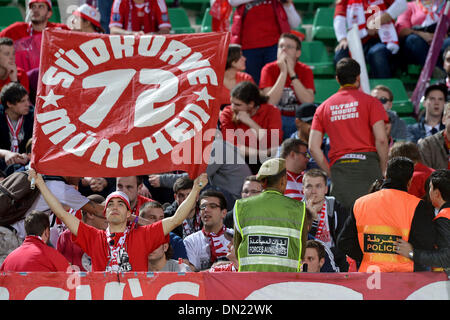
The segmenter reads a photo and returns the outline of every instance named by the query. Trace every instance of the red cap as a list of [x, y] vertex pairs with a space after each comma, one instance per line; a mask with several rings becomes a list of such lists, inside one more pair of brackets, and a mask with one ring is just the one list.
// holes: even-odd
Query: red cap
[[103, 213], [105, 216], [107, 206], [109, 202], [112, 198], [118, 198], [122, 199], [125, 203], [129, 211], [130, 210], [131, 212], [131, 208], [128, 196], [123, 192], [121, 191], [115, 191], [108, 195], [108, 196], [105, 201], [105, 207]]
[[51, 9], [52, 11], [52, 4], [51, 0], [30, 0], [29, 3], [29, 7], [30, 7], [32, 3], [46, 3], [48, 6], [50, 11]]

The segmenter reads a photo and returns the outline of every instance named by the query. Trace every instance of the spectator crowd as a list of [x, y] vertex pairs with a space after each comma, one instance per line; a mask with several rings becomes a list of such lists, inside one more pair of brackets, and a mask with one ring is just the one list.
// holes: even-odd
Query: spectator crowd
[[[450, 268], [450, 104], [448, 100], [450, 81], [450, 37], [445, 36], [436, 66], [445, 75], [441, 82], [427, 85], [422, 102], [423, 108], [415, 123], [407, 125], [393, 109], [394, 93], [387, 85], [377, 85], [368, 95], [361, 90], [361, 65], [351, 57], [346, 31], [354, 24], [358, 25], [365, 58], [372, 78], [387, 79], [408, 64], [424, 65], [437, 24], [445, 9], [445, 0], [341, 0], [335, 5], [334, 28], [337, 41], [334, 60], [339, 90], [319, 105], [315, 103], [314, 73], [310, 66], [299, 61], [302, 51], [302, 39], [293, 31], [302, 22], [292, 0], [228, 0], [235, 9], [221, 95], [216, 100], [220, 107], [216, 134], [206, 172], [195, 178], [182, 171], [125, 177], [92, 177], [42, 176], [29, 167], [43, 29], [54, 28], [82, 32], [124, 35], [167, 34], [172, 30], [166, 3], [160, 0], [131, 0], [97, 1], [87, 1], [74, 11], [68, 25], [49, 21], [53, 11], [52, 0], [31, 0], [27, 2], [30, 22], [15, 22], [0, 32], [0, 180], [9, 179], [14, 172], [26, 171], [41, 192], [22, 218], [11, 224], [0, 226], [0, 271], [66, 271], [69, 266], [76, 266], [83, 271], [191, 271], [228, 272], [245, 271], [330, 272], [365, 271], [374, 264], [383, 272], [408, 272]], [[368, 8], [374, 5], [381, 9], [374, 15]], [[220, 155], [234, 155], [221, 160]]]

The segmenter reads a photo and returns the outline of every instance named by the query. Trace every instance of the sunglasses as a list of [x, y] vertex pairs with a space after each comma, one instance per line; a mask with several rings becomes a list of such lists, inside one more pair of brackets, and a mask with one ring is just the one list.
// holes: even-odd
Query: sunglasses
[[377, 99], [383, 104], [385, 104], [391, 100], [385, 97], [381, 97]]

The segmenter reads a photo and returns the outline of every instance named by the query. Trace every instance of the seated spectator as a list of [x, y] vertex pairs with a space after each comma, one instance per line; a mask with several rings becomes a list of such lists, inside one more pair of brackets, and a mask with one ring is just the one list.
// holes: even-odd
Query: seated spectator
[[72, 30], [76, 31], [92, 33], [105, 33], [105, 32], [100, 22], [101, 19], [99, 10], [96, 8], [88, 4], [82, 4], [72, 13], [73, 17], [71, 28]]
[[4, 108], [0, 110], [0, 170], [6, 170], [7, 166], [18, 164], [21, 165], [26, 165], [29, 161], [26, 151], [26, 145], [33, 133], [34, 115], [32, 111], [27, 90], [19, 83], [12, 82], [3, 87], [0, 93], [0, 101]]
[[226, 256], [227, 261], [219, 261], [213, 264], [211, 268], [207, 271], [212, 272], [220, 272], [224, 271], [229, 272], [236, 272], [238, 269], [238, 261], [236, 256], [234, 247], [233, 242], [234, 230], [228, 230], [225, 232], [225, 236], [229, 241], [229, 243], [227, 247], [228, 248], [228, 252]]
[[407, 134], [407, 127], [405, 122], [398, 116], [396, 112], [392, 110], [394, 96], [391, 90], [387, 86], [383, 85], [378, 85], [371, 90], [371, 95], [376, 98], [382, 103], [384, 108], [387, 112], [390, 120], [391, 128], [391, 135], [394, 141], [406, 140]]
[[[188, 176], [184, 176], [177, 179], [173, 185], [174, 198], [175, 198], [174, 202], [164, 210], [164, 216], [167, 217], [173, 216], [178, 208], [184, 201], [187, 197], [191, 191], [193, 186], [193, 181]], [[182, 223], [182, 224], [174, 229], [173, 232], [183, 239], [189, 235], [194, 233], [202, 229], [202, 222], [199, 210], [197, 206], [197, 200], [190, 209], [190, 211], [186, 219]]]
[[396, 142], [389, 151], [388, 158], [391, 159], [395, 157], [406, 157], [414, 162], [414, 170], [412, 180], [408, 189], [408, 193], [415, 195], [419, 198], [423, 198], [425, 195], [425, 190], [424, 185], [428, 178], [434, 170], [423, 163], [417, 144], [410, 142], [402, 141], [404, 142]]
[[3, 37], [0, 40], [0, 90], [5, 85], [11, 82], [17, 82], [21, 83], [24, 88], [29, 92], [29, 80], [26, 71], [16, 65], [15, 60], [14, 44], [11, 38]]
[[[347, 30], [352, 28], [353, 24], [358, 24], [359, 34], [362, 42], [365, 59], [370, 68], [370, 76], [374, 78], [391, 78], [394, 70], [394, 66], [393, 55], [398, 52], [398, 37], [394, 26], [392, 23], [402, 12], [406, 10], [407, 4], [406, 0], [397, 0], [391, 1], [383, 0], [375, 3], [366, 0], [357, 1], [351, 0], [343, 0], [336, 3], [333, 25], [338, 44], [335, 50], [335, 64], [337, 64], [341, 59], [350, 55], [347, 37]], [[369, 6], [375, 4], [379, 10], [374, 10]]]
[[[144, 218], [150, 224], [164, 219], [164, 211], [162, 206], [159, 202], [155, 201], [150, 201], [152, 202], [147, 202], [142, 205], [139, 210], [139, 217]], [[171, 258], [178, 260], [179, 258], [187, 260], [187, 255], [185, 247], [182, 238], [181, 238], [173, 232], [170, 232], [170, 238]]]
[[170, 32], [171, 27], [167, 7], [165, 1], [137, 0], [133, 0], [129, 1], [125, 0], [114, 0], [111, 11], [111, 15], [109, 27], [111, 34], [127, 35], [128, 34], [140, 35], [154, 33], [166, 34]]
[[284, 140], [281, 146], [281, 158], [285, 159], [287, 179], [286, 189], [283, 195], [299, 201], [302, 201], [304, 197], [303, 184], [303, 175], [309, 161], [310, 156], [307, 150], [308, 146], [306, 142], [298, 139], [289, 138], [289, 139]]
[[281, 114], [277, 107], [267, 103], [268, 98], [260, 94], [258, 87], [254, 84], [250, 82], [241, 82], [231, 91], [231, 105], [224, 108], [220, 113], [219, 118], [222, 134], [224, 139], [237, 146], [242, 155], [246, 157], [246, 161], [249, 165], [253, 173], [256, 173], [260, 165], [258, 161], [261, 157], [260, 153], [267, 155], [267, 151], [273, 148], [277, 148], [282, 139], [282, 127]]
[[[81, 271], [89, 272], [92, 271], [91, 257], [88, 256], [77, 244], [73, 242], [72, 237], [72, 233], [67, 228], [59, 237], [56, 245], [56, 249], [69, 261], [71, 265], [75, 265], [79, 267]], [[108, 224], [106, 219], [104, 215], [99, 215], [93, 214], [83, 210], [82, 210], [82, 221], [88, 225], [96, 228], [100, 230], [106, 230]], [[95, 203], [102, 204], [105, 200], [105, 198], [99, 195], [91, 195], [87, 198]]]
[[434, 169], [446, 169], [450, 168], [450, 103], [446, 103], [443, 118], [444, 128], [440, 131], [419, 141], [418, 145], [421, 156], [423, 160], [424, 164]]
[[288, 32], [292, 29], [296, 29], [301, 22], [301, 19], [295, 8], [292, 0], [280, 1], [279, 0], [269, 1], [235, 0], [228, 0], [231, 6], [236, 7], [233, 17], [233, 21], [231, 31], [231, 43], [241, 44], [245, 58], [246, 56], [246, 70], [252, 77], [257, 85], [259, 84], [261, 71], [264, 65], [277, 59], [277, 43], [282, 32]]
[[49, 28], [69, 29], [65, 24], [48, 22], [52, 15], [52, 4], [51, 0], [30, 0], [28, 4], [30, 11], [30, 16], [31, 22], [16, 22], [7, 27], [0, 32], [0, 37], [6, 37], [11, 38], [14, 42], [16, 61], [16, 65], [27, 72], [33, 69], [39, 68], [42, 33], [44, 29]]
[[307, 265], [307, 272], [311, 273], [315, 273], [320, 272], [322, 267], [325, 263], [325, 255], [326, 257], [325, 247], [319, 242], [315, 240], [307, 240], [306, 244], [305, 253], [303, 260], [303, 263]]
[[[242, 187], [241, 196], [242, 199], [250, 197], [259, 194], [263, 191], [263, 187], [260, 181], [256, 179], [256, 175], [251, 175], [246, 177], [244, 183]], [[229, 210], [224, 220], [224, 223], [227, 228], [234, 228], [233, 214], [233, 210]], [[234, 202], [233, 204], [233, 209], [234, 207]]]
[[227, 213], [227, 207], [225, 198], [222, 193], [212, 190], [205, 190], [200, 196], [199, 202], [200, 214], [203, 224], [202, 230], [196, 232], [186, 237], [184, 240], [189, 262], [192, 264], [196, 271], [202, 271], [210, 268], [214, 262], [225, 258], [228, 252], [227, 247], [230, 242], [225, 236], [225, 232], [227, 229], [223, 223], [224, 218]]
[[47, 214], [39, 211], [32, 211], [25, 219], [26, 238], [20, 247], [15, 250], [8, 255], [0, 267], [0, 271], [25, 272], [66, 272], [70, 265], [64, 256], [55, 249], [47, 245], [50, 238], [50, 227]]
[[143, 184], [143, 176], [131, 176], [127, 177], [116, 177], [116, 190], [124, 192], [128, 196], [132, 210], [132, 214], [138, 215], [139, 209], [145, 202], [154, 201], [151, 199], [143, 196], [138, 193]]
[[338, 235], [342, 229], [349, 213], [334, 197], [325, 195], [328, 193], [327, 176], [321, 169], [312, 169], [305, 172], [303, 179], [304, 192], [307, 206], [313, 214], [313, 220], [308, 234], [315, 240], [319, 240], [326, 247], [327, 251], [331, 251], [328, 255], [330, 262], [326, 264], [330, 266], [329, 271], [335, 272], [339, 271], [343, 272], [348, 270], [345, 254], [342, 253], [336, 246]]
[[164, 243], [148, 255], [148, 271], [153, 272], [182, 272], [191, 271], [190, 266], [181, 261], [172, 259], [172, 249], [170, 243]]
[[283, 139], [290, 137], [296, 130], [295, 123], [295, 108], [303, 103], [313, 103], [315, 91], [313, 73], [310, 67], [298, 61], [301, 54], [301, 42], [298, 37], [290, 33], [283, 33], [280, 37], [278, 44], [277, 60], [269, 63], [264, 66], [261, 72], [261, 76], [260, 87], [265, 95], [269, 97], [269, 103], [277, 106], [280, 110], [282, 115], [283, 131], [284, 134]]
[[[407, 8], [403, 13], [399, 15], [396, 22], [396, 26], [400, 41], [401, 53], [401, 60], [409, 64], [414, 64], [424, 66], [430, 45], [433, 38], [437, 23], [444, 12], [446, 0], [417, 0], [408, 2]], [[450, 46], [450, 37], [447, 36], [444, 40], [438, 60], [437, 65], [442, 68], [442, 62], [440, 58], [446, 47]]]
[[417, 143], [419, 139], [427, 137], [436, 133], [444, 129], [444, 126], [442, 122], [442, 117], [445, 101], [446, 103], [447, 91], [446, 85], [441, 84], [432, 84], [425, 91], [423, 104], [425, 111], [425, 115], [420, 118], [418, 122], [407, 126], [408, 132], [407, 140]]
[[224, 99], [220, 103], [222, 107], [230, 104], [230, 91], [239, 83], [245, 81], [249, 81], [254, 83], [252, 76], [245, 72], [245, 64], [246, 60], [245, 56], [243, 56], [240, 44], [230, 44], [228, 50], [228, 54], [226, 63], [223, 83], [224, 87], [222, 89], [221, 95], [221, 99]]

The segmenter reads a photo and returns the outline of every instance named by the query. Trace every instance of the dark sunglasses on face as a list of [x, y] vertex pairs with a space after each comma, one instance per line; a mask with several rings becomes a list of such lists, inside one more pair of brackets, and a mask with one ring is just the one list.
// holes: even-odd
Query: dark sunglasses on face
[[384, 97], [381, 97], [377, 99], [383, 104], [385, 104], [390, 101], [388, 98]]

